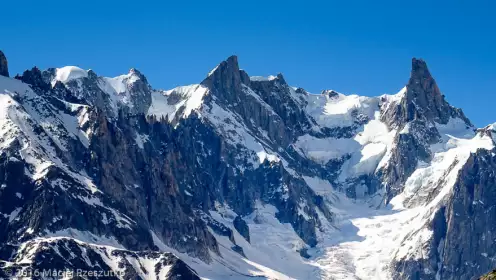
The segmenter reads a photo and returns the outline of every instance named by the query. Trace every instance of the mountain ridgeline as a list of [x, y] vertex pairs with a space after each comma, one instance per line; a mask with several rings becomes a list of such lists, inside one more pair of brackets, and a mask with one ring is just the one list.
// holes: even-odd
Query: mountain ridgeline
[[[200, 83], [167, 90], [154, 89], [142, 73], [133, 68], [125, 75], [110, 78], [73, 66], [42, 70], [35, 67], [9, 79], [7, 59], [0, 53], [0, 279], [31, 270], [99, 271], [112, 272], [106, 279], [249, 279], [440, 279], [472, 279], [496, 267], [496, 166], [494, 125], [476, 129], [462, 111], [448, 104], [423, 60], [413, 59], [411, 75], [405, 87], [396, 94], [373, 97], [345, 95], [329, 89], [316, 94], [289, 85], [282, 74], [267, 77], [251, 76], [239, 68], [237, 56], [232, 56], [218, 65]], [[37, 279], [53, 279], [41, 274]]]

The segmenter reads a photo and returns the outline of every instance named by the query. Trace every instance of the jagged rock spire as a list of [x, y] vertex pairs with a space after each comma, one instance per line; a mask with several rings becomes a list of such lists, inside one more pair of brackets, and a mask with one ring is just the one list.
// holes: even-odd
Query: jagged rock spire
[[231, 102], [236, 101], [238, 95], [242, 89], [242, 82], [247, 79], [247, 75], [244, 71], [240, 71], [237, 56], [233, 55], [226, 60], [221, 62], [215, 69], [210, 72], [208, 76], [201, 84], [211, 90], [213, 94], [226, 101]]
[[0, 76], [2, 76], [9, 77], [8, 64], [7, 59], [3, 52], [0, 49]]
[[390, 129], [397, 129], [402, 132], [395, 138], [388, 165], [382, 169], [378, 173], [386, 187], [386, 199], [387, 203], [395, 196], [402, 192], [407, 179], [414, 171], [419, 160], [425, 162], [430, 162], [432, 155], [429, 146], [439, 141], [441, 136], [434, 123], [447, 124], [451, 118], [458, 118], [464, 121], [468, 127], [473, 127], [460, 109], [453, 107], [445, 100], [429, 70], [425, 61], [413, 57], [411, 75], [401, 100], [391, 103], [382, 113], [381, 119], [387, 124]]
[[421, 59], [413, 58], [410, 78], [406, 86], [406, 90], [400, 102], [394, 106], [389, 107], [382, 117], [383, 121], [387, 123], [390, 128], [402, 128], [406, 123], [418, 120], [443, 124], [447, 124], [451, 118], [460, 118], [469, 126], [473, 126], [461, 110], [450, 105], [445, 99], [430, 72], [425, 61]]
[[446, 102], [429, 70], [425, 61], [421, 59], [412, 58], [412, 67], [410, 79], [407, 85], [407, 89], [404, 101], [406, 110], [405, 115], [406, 121], [411, 121], [420, 118], [422, 114], [426, 119], [436, 121], [436, 122], [446, 124], [451, 116], [452, 107]]
[[16, 75], [16, 79], [20, 80], [25, 83], [30, 85], [35, 88], [45, 91], [50, 89], [50, 86], [48, 82], [43, 79], [43, 74], [40, 69], [35, 66], [30, 70], [28, 70], [24, 71], [22, 75]]

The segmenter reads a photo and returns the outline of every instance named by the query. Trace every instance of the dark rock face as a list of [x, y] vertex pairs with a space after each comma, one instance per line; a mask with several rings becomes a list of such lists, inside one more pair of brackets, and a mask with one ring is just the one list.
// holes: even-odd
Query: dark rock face
[[[2, 166], [0, 173], [1, 184], [5, 186], [0, 192], [0, 199], [10, 203], [2, 203], [0, 209], [1, 213], [15, 213], [15, 217], [5, 218], [0, 218], [0, 228], [4, 229], [0, 235], [1, 244], [16, 244], [20, 241], [26, 241], [43, 232], [56, 232], [70, 229], [83, 232], [88, 230], [96, 235], [116, 236], [130, 250], [146, 250], [154, 247], [152, 239], [144, 224], [132, 221], [129, 217], [123, 218], [124, 224], [117, 219], [113, 219], [115, 211], [121, 211], [120, 206], [112, 202], [110, 197], [103, 195], [91, 195], [88, 190], [64, 171], [55, 167], [50, 169], [45, 180], [40, 180], [33, 182], [24, 173], [25, 163], [3, 154], [1, 158]], [[89, 199], [105, 203], [106, 207], [85, 202]], [[30, 233], [14, 230], [20, 228], [30, 229]], [[79, 215], [86, 212], [84, 216]]]
[[[210, 252], [219, 253], [215, 239], [208, 231], [203, 221], [195, 216], [190, 205], [185, 201], [172, 172], [172, 168], [181, 168], [180, 154], [173, 154], [172, 127], [168, 124], [152, 121], [148, 122], [143, 115], [133, 117], [128, 112], [120, 111], [116, 120], [109, 119], [103, 107], [86, 108], [81, 104], [76, 111], [67, 109], [65, 95], [71, 95], [71, 101], [88, 95], [75, 96], [82, 92], [73, 92], [59, 82], [52, 88], [46, 83], [42, 73], [36, 68], [17, 78], [32, 85], [33, 90], [40, 95], [17, 95], [17, 99], [27, 108], [39, 114], [39, 120], [28, 120], [34, 134], [25, 135], [21, 132], [6, 153], [0, 156], [0, 211], [7, 214], [0, 215], [0, 259], [9, 260], [15, 252], [22, 253], [17, 245], [36, 237], [51, 234], [67, 236], [80, 235], [90, 235], [94, 238], [111, 237], [127, 249], [135, 251], [156, 250], [155, 235], [167, 245], [201, 259], [206, 262], [210, 262]], [[37, 152], [42, 153], [47, 149], [54, 149], [50, 156], [57, 156], [62, 162], [47, 168], [43, 177], [34, 181], [27, 174], [35, 171], [20, 155], [20, 144], [28, 140], [35, 142], [46, 142], [47, 147]], [[86, 147], [68, 132], [63, 124], [55, 122], [62, 113], [66, 117], [82, 114], [88, 118], [81, 128], [89, 133], [89, 142]], [[90, 176], [99, 189], [91, 191], [75, 170], [81, 170]], [[147, 133], [151, 141], [142, 149], [136, 144], [135, 135], [139, 133]], [[54, 125], [47, 127], [38, 126], [47, 118]], [[38, 154], [39, 159], [47, 158], [47, 154]], [[91, 103], [84, 99], [83, 103]]]
[[133, 105], [133, 113], [138, 114], [146, 114], [152, 102], [151, 97], [151, 87], [148, 82], [147, 79], [141, 72], [134, 68], [132, 68], [129, 73], [132, 77], [136, 77], [135, 81], [129, 83], [128, 89], [131, 96], [131, 101]]
[[[119, 119], [117, 123], [111, 122], [101, 115], [94, 123], [91, 150], [91, 159], [87, 167], [93, 175], [95, 182], [103, 188], [105, 192], [115, 194], [114, 198], [126, 208], [126, 212], [132, 213], [148, 224], [159, 236], [168, 241], [171, 247], [178, 248], [203, 259], [209, 260], [208, 248], [217, 253], [217, 245], [214, 238], [210, 235], [202, 221], [195, 216], [191, 208], [184, 199], [178, 184], [180, 174], [173, 174], [178, 170], [185, 169], [184, 163], [181, 161], [182, 155], [173, 149], [175, 145], [171, 127], [164, 123], [147, 123], [143, 116], [132, 118], [125, 116]], [[134, 129], [135, 123], [142, 123], [141, 132], [149, 135], [150, 143], [142, 150], [136, 144], [132, 136], [137, 133]], [[185, 232], [195, 232], [191, 236], [184, 238]]]
[[471, 156], [459, 175], [458, 182], [454, 185], [453, 195], [446, 209], [446, 233], [444, 237], [441, 274], [443, 279], [465, 279], [476, 275], [480, 275], [496, 266], [496, 262], [491, 256], [496, 255], [496, 246], [494, 242], [496, 238], [496, 196], [496, 158], [493, 151], [479, 150]]
[[306, 101], [295, 98], [292, 94], [292, 90], [286, 82], [282, 74], [278, 74], [275, 79], [267, 81], [251, 81], [251, 89], [261, 97], [265, 103], [267, 103], [274, 111], [284, 124], [289, 130], [291, 140], [292, 140], [308, 131], [315, 122], [313, 119], [309, 118], [304, 109], [305, 104]]
[[[97, 108], [102, 111], [105, 115], [113, 118], [117, 118], [116, 109], [112, 101], [110, 94], [102, 90], [98, 85], [99, 79], [95, 72], [88, 70], [88, 76], [80, 79], [82, 80], [72, 80], [66, 83], [65, 86], [72, 94], [72, 95], [81, 100], [85, 100], [89, 104]], [[53, 71], [53, 69], [48, 69], [48, 71]]]
[[394, 140], [394, 145], [391, 154], [390, 164], [379, 170], [378, 177], [382, 179], [382, 184], [386, 186], [386, 203], [403, 190], [403, 185], [407, 178], [416, 170], [419, 159], [425, 162], [431, 161], [431, 152], [428, 145], [435, 143], [440, 137], [438, 132], [435, 127], [429, 127], [422, 120], [417, 120], [409, 123], [408, 131], [397, 135]]
[[[492, 256], [496, 255], [496, 247], [494, 241], [496, 237], [496, 186], [496, 163], [495, 150], [491, 151], [481, 149], [471, 155], [467, 162], [459, 173], [451, 195], [445, 207], [438, 209], [430, 227], [434, 232], [430, 245], [430, 256], [424, 260], [400, 262], [395, 264], [396, 275], [402, 279], [471, 279], [475, 276], [483, 274], [496, 267], [496, 262]], [[435, 278], [436, 274], [441, 278]], [[426, 274], [426, 270], [431, 272]]]
[[451, 108], [444, 99], [435, 81], [428, 70], [425, 62], [414, 58], [412, 61], [412, 70], [410, 79], [407, 85], [406, 97], [403, 105], [405, 105], [404, 112], [402, 116], [405, 121], [411, 121], [417, 119], [423, 115], [426, 119], [445, 124], [449, 121]]
[[[237, 56], [231, 56], [225, 61], [221, 62], [219, 66], [215, 69], [213, 71], [201, 84], [214, 91], [212, 93], [220, 98], [220, 99], [233, 104], [240, 100], [239, 99], [242, 90], [241, 73], [239, 68]], [[244, 77], [246, 81], [246, 76], [244, 76]]]
[[[236, 167], [243, 164], [239, 160], [240, 148], [230, 144], [216, 133], [212, 125], [191, 117], [180, 123], [176, 131], [187, 162], [186, 167], [196, 167], [188, 175], [202, 169], [198, 182], [203, 182], [202, 187], [193, 189], [194, 193], [193, 197], [194, 203], [204, 210], [212, 209], [215, 202], [225, 203], [240, 215], [248, 215], [254, 211], [256, 201], [274, 205], [279, 211], [277, 218], [282, 222], [291, 224], [299, 236], [310, 246], [316, 246], [316, 229], [321, 226], [315, 209], [319, 209], [327, 219], [332, 220], [332, 214], [316, 195], [302, 180], [291, 175], [285, 170], [280, 162], [276, 163], [265, 161], [255, 170], [244, 170], [242, 174]], [[303, 112], [301, 105], [293, 97], [288, 86], [280, 74], [275, 80], [264, 82], [250, 81], [246, 73], [239, 69], [237, 57], [233, 56], [218, 65], [202, 83], [212, 93], [204, 99], [205, 106], [212, 108], [218, 104], [233, 112], [241, 124], [246, 126], [258, 137], [265, 138], [261, 131], [266, 131], [270, 141], [269, 145], [276, 150], [281, 146], [285, 148], [309, 127], [311, 120]], [[304, 210], [312, 219], [306, 220], [298, 211], [299, 200], [309, 205]], [[282, 185], [289, 187], [287, 193], [281, 192]], [[197, 154], [203, 154], [207, 156], [199, 162]], [[186, 176], [177, 174], [176, 178], [183, 176], [185, 181], [192, 181]], [[206, 155], [205, 148], [211, 152]], [[196, 181], [189, 185], [197, 185]]]
[[250, 239], [249, 228], [246, 222], [239, 216], [238, 216], [234, 219], [233, 223], [236, 230], [249, 242], [250, 242]]
[[7, 59], [3, 52], [1, 50], [0, 52], [0, 76], [2, 76], [9, 77], [8, 64]]
[[[254, 211], [256, 201], [274, 205], [279, 211], [278, 219], [283, 222], [292, 224], [299, 236], [310, 245], [316, 245], [316, 229], [321, 224], [316, 212], [317, 208], [331, 221], [332, 215], [325, 205], [320, 205], [315, 202], [320, 200], [307, 185], [299, 179], [292, 176], [282, 167], [281, 163], [275, 163], [266, 161], [257, 168], [253, 170], [246, 169], [242, 174], [236, 167], [239, 163], [240, 149], [232, 147], [216, 134], [213, 129], [193, 116], [182, 122], [175, 131], [175, 139], [182, 144], [176, 146], [181, 150], [184, 163], [183, 168], [176, 170], [175, 176], [176, 180], [184, 182], [183, 187], [188, 185], [193, 187], [182, 190], [194, 194], [191, 198], [193, 205], [205, 211], [214, 209], [215, 202], [226, 204], [239, 215], [248, 215]], [[304, 210], [313, 220], [305, 220], [298, 212], [298, 203], [302, 200], [311, 205]], [[288, 191], [282, 191], [283, 185], [288, 186]], [[212, 151], [205, 154], [205, 150]], [[203, 155], [199, 159], [198, 155]]]
[[41, 93], [45, 93], [50, 90], [50, 85], [46, 81], [46, 79], [43, 74], [37, 67], [34, 67], [30, 70], [28, 70], [24, 71], [22, 75], [17, 75], [15, 78], [22, 81], [23, 82], [30, 85], [36, 90]]

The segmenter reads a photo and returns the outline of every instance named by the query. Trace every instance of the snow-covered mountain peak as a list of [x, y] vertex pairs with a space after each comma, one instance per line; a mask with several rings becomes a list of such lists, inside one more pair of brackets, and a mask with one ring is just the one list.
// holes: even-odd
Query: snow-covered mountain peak
[[141, 77], [144, 77], [142, 73], [137, 69], [136, 68], [132, 68], [129, 70], [129, 74], [133, 74], [137, 75]]
[[395, 128], [403, 128], [408, 122], [415, 121], [419, 121], [432, 123], [447, 124], [451, 118], [460, 118], [469, 126], [473, 126], [460, 109], [455, 108], [448, 104], [427, 67], [426, 62], [420, 59], [413, 58], [410, 78], [407, 84], [403, 95], [400, 101], [393, 106], [389, 107], [385, 114], [384, 118], [390, 127]]
[[45, 72], [53, 73], [53, 77], [51, 80], [52, 87], [58, 81], [64, 84], [70, 83], [71, 81], [88, 79], [89, 80], [102, 80], [108, 83], [106, 90], [114, 91], [114, 94], [121, 94], [126, 92], [132, 85], [138, 81], [142, 81], [144, 83], [149, 86], [146, 78], [141, 72], [134, 68], [131, 68], [127, 74], [120, 75], [115, 77], [105, 77], [99, 76], [92, 70], [85, 70], [80, 68], [76, 66], [66, 66], [61, 68], [49, 69]]
[[240, 70], [237, 56], [232, 55], [223, 61], [208, 73], [207, 77], [199, 84], [195, 84], [187, 86], [182, 86], [169, 90], [156, 90], [152, 92], [152, 100], [151, 105], [147, 113], [150, 116], [155, 116], [159, 118], [166, 118], [173, 123], [177, 123], [182, 119], [189, 116], [193, 110], [199, 115], [205, 101], [205, 97], [211, 94], [215, 100], [210, 100], [207, 102], [216, 102], [224, 104], [224, 106], [237, 100], [239, 93], [242, 92], [242, 86], [243, 82], [249, 84], [249, 76], [242, 70]]
[[106, 92], [117, 97], [118, 102], [130, 108], [132, 112], [139, 113], [146, 113], [151, 103], [151, 87], [148, 83], [146, 77], [137, 70], [133, 68], [129, 72], [128, 74], [111, 78], [105, 77], [101, 77], [98, 83], [99, 87]]
[[476, 130], [478, 136], [482, 137], [486, 136], [491, 138], [495, 144], [496, 146], [496, 123], [493, 123], [488, 125], [483, 128], [482, 128]]
[[72, 80], [89, 77], [88, 76], [88, 70], [84, 70], [76, 66], [66, 66], [64, 67], [55, 69], [55, 76], [53, 80], [52, 81], [52, 86], [57, 81], [59, 81], [63, 83], [66, 83]]
[[146, 77], [137, 70], [133, 68], [126, 74], [115, 77], [105, 77], [99, 76], [92, 70], [84, 70], [75, 66], [67, 66], [59, 68], [51, 68], [44, 71], [40, 71], [36, 68], [25, 72], [18, 78], [25, 82], [43, 88], [46, 92], [48, 86], [60, 93], [59, 98], [77, 100], [81, 103], [95, 106], [101, 109], [107, 113], [109, 117], [115, 117], [118, 113], [120, 109], [132, 114], [146, 113], [151, 102], [151, 87], [148, 83]]

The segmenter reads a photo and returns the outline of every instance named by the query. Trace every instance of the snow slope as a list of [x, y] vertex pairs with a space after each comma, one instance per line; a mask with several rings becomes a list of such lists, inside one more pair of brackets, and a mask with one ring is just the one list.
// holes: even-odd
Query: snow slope
[[199, 109], [202, 103], [203, 98], [207, 92], [205, 88], [201, 85], [195, 84], [196, 85], [183, 86], [175, 88], [171, 90], [161, 91], [156, 91], [152, 92], [152, 103], [148, 111], [147, 115], [154, 115], [158, 117], [168, 117], [170, 121], [174, 120], [176, 117], [181, 118], [188, 117], [191, 112], [196, 109]]
[[[323, 279], [375, 279], [380, 280], [391, 279], [390, 263], [394, 259], [399, 260], [407, 256], [411, 256], [415, 259], [428, 255], [424, 248], [432, 234], [431, 230], [426, 229], [424, 225], [433, 219], [433, 210], [439, 207], [447, 197], [456, 179], [459, 169], [464, 165], [470, 154], [479, 149], [492, 149], [494, 144], [491, 138], [480, 134], [476, 135], [463, 124], [457, 120], [453, 120], [446, 126], [440, 126], [439, 130], [443, 133], [444, 142], [432, 146], [434, 156], [431, 164], [421, 163], [419, 167], [407, 180], [404, 192], [393, 199], [389, 207], [379, 209], [368, 207], [367, 202], [362, 200], [352, 201], [340, 194], [338, 201], [334, 200], [333, 211], [340, 214], [335, 227], [340, 229], [337, 235], [325, 240], [321, 248], [317, 249], [318, 255], [315, 260], [316, 265], [324, 271]], [[441, 188], [436, 196], [429, 201], [428, 197], [436, 188]], [[458, 138], [450, 134], [467, 137]]]

